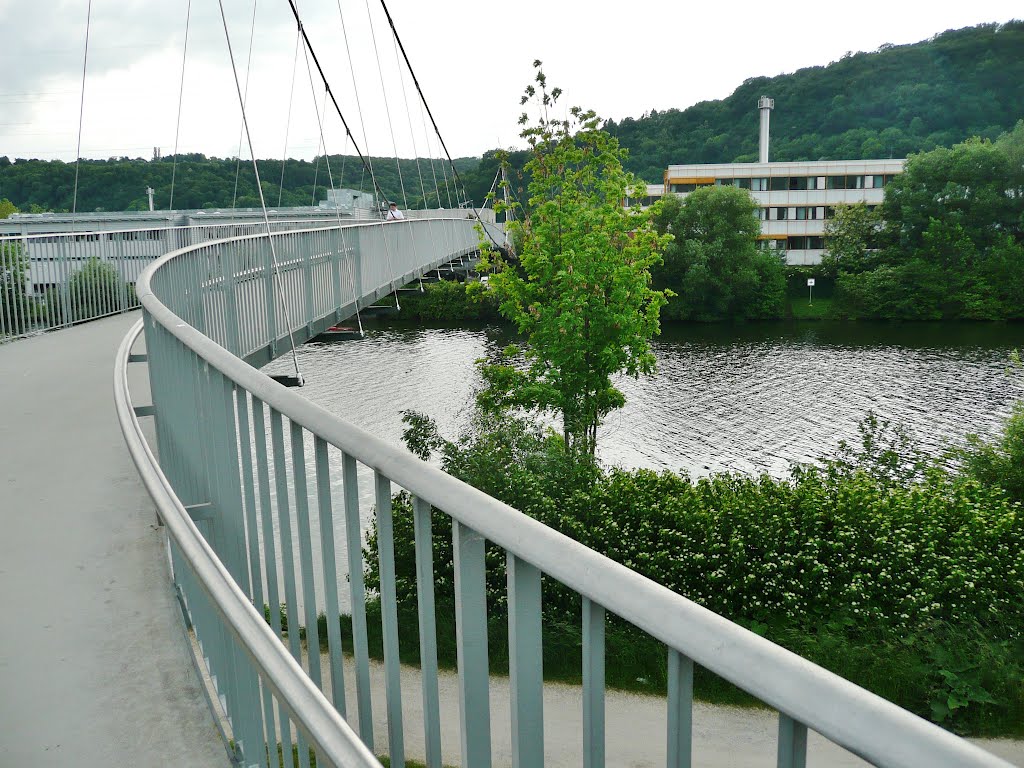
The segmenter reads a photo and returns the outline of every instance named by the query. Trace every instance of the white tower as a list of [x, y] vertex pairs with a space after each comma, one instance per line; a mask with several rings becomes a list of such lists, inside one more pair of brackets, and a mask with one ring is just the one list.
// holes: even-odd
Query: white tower
[[152, 211], [154, 210], [154, 194], [155, 190], [148, 186], [146, 191], [148, 196], [149, 206], [149, 210]]
[[764, 163], [768, 163], [769, 129], [770, 112], [774, 106], [774, 100], [763, 95], [758, 102], [758, 107], [760, 114], [759, 162]]

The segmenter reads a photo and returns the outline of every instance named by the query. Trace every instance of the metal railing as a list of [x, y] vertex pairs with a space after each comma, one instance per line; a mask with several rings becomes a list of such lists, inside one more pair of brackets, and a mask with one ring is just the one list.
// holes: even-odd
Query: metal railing
[[[308, 766], [311, 747], [319, 764], [369, 765], [372, 759], [347, 725], [346, 685], [354, 685], [354, 729], [367, 747], [374, 747], [369, 652], [357, 473], [361, 467], [373, 474], [389, 753], [394, 766], [405, 762], [399, 646], [392, 493], [401, 488], [412, 496], [426, 764], [442, 766], [433, 575], [432, 508], [451, 518], [462, 765], [477, 768], [492, 763], [484, 542], [502, 549], [506, 557], [513, 765], [543, 766], [542, 578], [553, 578], [582, 597], [584, 767], [605, 765], [604, 632], [609, 611], [667, 646], [668, 686], [666, 721], [667, 765], [690, 766], [693, 666], [702, 666], [779, 710], [777, 766], [805, 766], [808, 728], [878, 766], [1004, 766], [1002, 760], [697, 605], [320, 408], [249, 366], [279, 356], [289, 345], [287, 329], [297, 342], [411, 277], [473, 248], [477, 236], [465, 220], [407, 222], [275, 235], [280, 273], [271, 264], [268, 237], [237, 238], [187, 248], [158, 260], [139, 280], [160, 455], [159, 465], [142, 442], [123, 381], [133, 335], [123, 345], [116, 376], [120, 418], [137, 464], [169, 528], [174, 578], [229, 719], [235, 747], [243, 764], [277, 765], [275, 750], [289, 754], [294, 743], [301, 766]], [[343, 639], [338, 622], [340, 562], [347, 562], [351, 633]], [[328, 617], [324, 658], [316, 652], [317, 605]], [[354, 655], [354, 681], [346, 681], [342, 652]], [[303, 622], [311, 636], [305, 651], [296, 626]], [[258, 609], [270, 605], [269, 626]]]
[[[69, 232], [59, 231], [34, 234], [0, 235], [0, 342], [139, 308], [134, 285], [144, 269], [164, 254], [204, 242], [266, 232], [265, 224], [251, 212], [246, 219], [185, 226], [139, 226]], [[274, 218], [269, 223], [273, 232], [312, 229], [338, 230], [338, 212], [325, 208], [311, 218]], [[409, 219], [457, 215], [465, 217], [465, 212], [425, 211], [406, 211]], [[67, 228], [68, 224], [26, 218], [25, 227], [51, 225]], [[352, 216], [345, 215], [344, 223], [353, 222]], [[489, 218], [493, 223], [493, 212], [485, 211]], [[362, 215], [372, 215], [370, 211], [358, 211]]]

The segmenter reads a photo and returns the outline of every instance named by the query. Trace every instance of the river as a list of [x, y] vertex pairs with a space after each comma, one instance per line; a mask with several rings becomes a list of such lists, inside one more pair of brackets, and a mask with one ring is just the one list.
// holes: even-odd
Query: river
[[[616, 381], [626, 396], [627, 406], [610, 417], [599, 433], [599, 456], [605, 464], [682, 471], [696, 477], [718, 472], [767, 473], [781, 478], [795, 462], [810, 462], [834, 450], [841, 440], [856, 440], [858, 423], [869, 411], [904, 426], [926, 451], [939, 456], [971, 434], [996, 435], [1015, 401], [1024, 397], [1024, 371], [1009, 371], [1012, 351], [1024, 348], [1024, 324], [889, 324], [809, 322], [667, 327], [654, 343], [658, 373], [636, 380], [623, 376]], [[496, 359], [511, 339], [505, 331], [492, 327], [415, 326], [369, 321], [365, 339], [304, 345], [296, 353], [306, 384], [301, 394], [333, 413], [395, 445], [401, 445], [401, 412], [415, 409], [435, 418], [443, 435], [451, 439], [468, 426], [473, 393], [480, 381], [473, 363], [480, 358]], [[372, 518], [372, 477], [360, 472], [361, 513], [364, 536]], [[331, 451], [336, 515], [341, 516], [340, 457]], [[347, 570], [342, 526], [335, 525], [340, 574]], [[267, 366], [265, 372], [290, 372], [290, 355]], [[319, 572], [319, 540], [315, 540], [316, 568]], [[343, 608], [348, 605], [341, 574]]]

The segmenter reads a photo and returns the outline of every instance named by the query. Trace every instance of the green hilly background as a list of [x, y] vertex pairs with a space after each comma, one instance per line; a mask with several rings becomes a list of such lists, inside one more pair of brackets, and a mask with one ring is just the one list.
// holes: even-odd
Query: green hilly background
[[[630, 152], [627, 168], [649, 182], [658, 182], [670, 163], [744, 162], [756, 160], [758, 135], [757, 98], [764, 94], [776, 99], [772, 120], [771, 160], [780, 161], [904, 157], [911, 153], [952, 145], [974, 135], [994, 139], [1024, 117], [1024, 21], [951, 30], [912, 45], [882, 46], [877, 52], [848, 54], [838, 61], [784, 75], [748, 79], [724, 99], [607, 123], [607, 127]], [[123, 158], [81, 162], [78, 210], [146, 209], [145, 187], [154, 186], [158, 206], [168, 205], [173, 162]], [[178, 209], [259, 205], [253, 170], [243, 162], [236, 175], [237, 160], [188, 155], [179, 157], [174, 203]], [[75, 165], [56, 161], [11, 159], [0, 155], [0, 198], [7, 198], [22, 210], [69, 210], [71, 205]], [[268, 205], [306, 205], [325, 196], [328, 185], [326, 163], [314, 161], [287, 160], [282, 177], [281, 160], [260, 161], [260, 170]], [[387, 196], [417, 208], [423, 204], [416, 159], [399, 161], [406, 191], [403, 196], [394, 159], [374, 158], [374, 169]], [[499, 165], [493, 150], [480, 158], [460, 158], [455, 163], [470, 199], [481, 205]], [[332, 156], [331, 167], [337, 186], [371, 189], [357, 158]], [[419, 169], [428, 184], [428, 203], [437, 204], [433, 191], [435, 176], [446, 206], [445, 174], [452, 187], [451, 171], [444, 172], [439, 161], [419, 160]], [[511, 156], [513, 167], [521, 167], [527, 154], [520, 152]], [[667, 83], [677, 73], [665, 73]]]

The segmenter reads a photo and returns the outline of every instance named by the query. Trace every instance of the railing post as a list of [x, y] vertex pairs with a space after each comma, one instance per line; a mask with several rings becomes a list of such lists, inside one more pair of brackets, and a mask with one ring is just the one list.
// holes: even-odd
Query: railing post
[[359, 509], [359, 493], [356, 460], [352, 457], [343, 453], [343, 480], [345, 515], [346, 546], [348, 562], [352, 616], [353, 648], [355, 662], [357, 707], [360, 739], [372, 750], [374, 745], [374, 733], [369, 668], [369, 660], [362, 558], [361, 554], [362, 542]]
[[512, 733], [512, 755], [514, 768], [531, 768], [544, 765], [543, 688], [541, 599], [541, 573], [537, 568], [508, 553], [507, 561], [509, 640], [509, 663]]
[[264, 284], [267, 330], [267, 337], [269, 341], [271, 357], [277, 357], [278, 340], [277, 320], [276, 277], [272, 250], [269, 242], [264, 246], [265, 254], [265, 274]]
[[583, 768], [604, 768], [605, 759], [605, 608], [583, 597], [582, 613], [583, 637], [582, 650], [583, 660]]
[[387, 713], [389, 752], [392, 765], [398, 768], [405, 765], [399, 652], [393, 523], [390, 481], [379, 472], [375, 472], [378, 556], [385, 676], [385, 689]]
[[453, 540], [456, 604], [456, 635], [458, 664], [462, 765], [466, 768], [490, 768], [491, 758], [489, 686], [485, 557], [485, 543], [482, 536], [463, 524], [453, 520]]
[[807, 727], [781, 712], [779, 716], [777, 756], [777, 768], [806, 768], [807, 732]]
[[693, 684], [693, 661], [672, 648], [668, 650], [667, 730], [667, 768], [690, 768], [692, 761], [692, 706]]
[[431, 505], [415, 496], [413, 504], [420, 648], [420, 659], [424, 716], [426, 767], [431, 768], [442, 767], [436, 628], [434, 589]]

